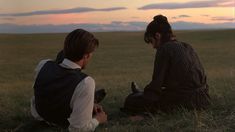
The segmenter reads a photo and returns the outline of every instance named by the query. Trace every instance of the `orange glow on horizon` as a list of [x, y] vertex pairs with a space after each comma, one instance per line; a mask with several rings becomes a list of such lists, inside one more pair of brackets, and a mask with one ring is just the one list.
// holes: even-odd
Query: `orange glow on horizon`
[[[167, 10], [138, 10], [135, 8], [131, 8], [126, 10], [122, 10], [107, 12], [102, 12], [96, 11], [98, 12], [76, 13], [67, 14], [45, 15], [39, 15], [29, 16], [15, 17], [12, 19], [0, 19], [0, 23], [9, 23], [23, 25], [30, 25], [37, 24], [35, 25], [51, 24], [55, 25], [70, 24], [93, 23], [91, 24], [108, 24], [112, 22], [113, 21], [128, 22], [133, 21], [150, 22], [155, 15], [162, 14], [168, 17], [169, 22], [171, 23], [179, 21], [202, 23], [210, 24], [211, 23], [233, 22], [235, 21], [217, 20], [213, 20], [213, 18], [218, 17], [223, 18], [234, 19], [235, 17], [235, 8], [231, 7], [225, 7], [227, 8], [222, 7], [220, 8], [216, 7], [218, 8], [189, 8], [185, 9]], [[187, 15], [190, 17], [178, 17], [181, 15]]]

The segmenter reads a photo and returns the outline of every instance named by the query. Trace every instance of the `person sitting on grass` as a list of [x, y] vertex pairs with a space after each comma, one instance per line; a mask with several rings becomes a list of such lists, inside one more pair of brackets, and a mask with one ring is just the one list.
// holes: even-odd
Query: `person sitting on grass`
[[77, 131], [94, 131], [97, 126], [106, 122], [107, 120], [107, 116], [100, 105], [95, 105], [94, 102], [95, 87], [95, 83], [94, 79], [81, 71], [81, 70], [85, 68], [92, 56], [92, 54], [99, 44], [98, 40], [90, 33], [82, 29], [76, 29], [67, 35], [64, 42], [64, 47], [63, 51], [64, 55], [64, 59], [59, 64], [55, 61], [49, 60], [42, 60], [36, 68], [36, 77], [34, 85], [34, 96], [31, 101], [31, 112], [34, 118], [41, 121], [44, 121], [51, 125], [66, 128], [68, 128], [70, 132]]
[[144, 92], [137, 89], [134, 83], [132, 85], [132, 91], [134, 92], [128, 95], [124, 103], [124, 108], [120, 109], [123, 111], [132, 114], [139, 114], [147, 112], [154, 113], [159, 111], [168, 112], [182, 108], [190, 110], [194, 109], [199, 110], [205, 109], [210, 103], [209, 98], [207, 80], [205, 72], [197, 54], [193, 48], [189, 44], [177, 40], [166, 17], [162, 15], [155, 16], [153, 21], [148, 24], [144, 37], [145, 42], [152, 45], [153, 48], [157, 50], [155, 57], [154, 67], [152, 79], [150, 83], [144, 88]]

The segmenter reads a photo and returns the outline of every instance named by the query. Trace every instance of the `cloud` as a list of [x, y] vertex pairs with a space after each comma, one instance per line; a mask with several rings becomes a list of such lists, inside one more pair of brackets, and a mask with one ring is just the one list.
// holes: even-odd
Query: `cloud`
[[22, 16], [26, 16], [41, 15], [57, 14], [62, 14], [77, 13], [91, 12], [98, 11], [104, 11], [102, 12], [110, 11], [123, 10], [127, 8], [123, 7], [119, 7], [105, 8], [99, 9], [84, 7], [78, 7], [76, 8], [67, 9], [59, 10], [46, 10], [34, 11], [30, 12], [18, 13], [12, 13], [4, 14], [0, 14], [0, 16], [11, 16], [15, 17]]
[[111, 31], [140, 31], [145, 29], [147, 25], [147, 23], [146, 22], [142, 22], [134, 21], [128, 22], [114, 21], [108, 24], [85, 24], [87, 23], [81, 24], [74, 24], [58, 25], [54, 25], [50, 24], [46, 25], [25, 25], [7, 24], [0, 24], [0, 33], [55, 33], [70, 32], [74, 30], [75, 29], [80, 28], [84, 29], [88, 31], [94, 32]]
[[4, 18], [0, 18], [2, 20], [7, 20], [8, 21], [15, 20], [15, 18], [9, 17], [2, 17]]
[[[70, 32], [74, 30], [74, 29], [81, 28], [92, 32], [115, 31], [143, 31], [145, 30], [148, 23], [139, 21], [123, 22], [119, 21], [115, 21], [108, 24], [77, 24], [57, 25], [25, 25], [5, 24], [0, 24], [0, 33], [59, 33]], [[233, 22], [219, 23], [211, 24], [195, 23], [179, 21], [180, 22], [175, 22], [171, 24], [174, 31], [175, 30], [182, 30], [203, 29], [226, 29], [224, 28], [231, 29], [235, 29], [235, 23]]]
[[172, 19], [185, 18], [192, 17], [188, 15], [180, 15], [178, 16], [172, 17]]
[[197, 8], [214, 7], [234, 7], [235, 3], [235, 1], [233, 0], [208, 0], [206, 1], [194, 1], [182, 3], [173, 3], [175, 2], [170, 3], [166, 3], [152, 4], [146, 5], [137, 9], [141, 10], [158, 9], [175, 9], [192, 8]]
[[235, 21], [235, 18], [227, 17], [212, 17], [211, 20], [216, 21], [226, 21], [231, 22]]
[[206, 29], [235, 29], [235, 23], [231, 22], [219, 23], [209, 24], [199, 23], [191, 22], [177, 21], [179, 22], [172, 23], [172, 26], [174, 30], [191, 30]]
[[192, 17], [191, 16], [187, 15], [179, 15], [180, 18]]
[[204, 17], [209, 17], [210, 15], [202, 14], [204, 15], [200, 15]]
[[134, 19], [140, 18], [141, 17], [134, 16], [130, 17]]

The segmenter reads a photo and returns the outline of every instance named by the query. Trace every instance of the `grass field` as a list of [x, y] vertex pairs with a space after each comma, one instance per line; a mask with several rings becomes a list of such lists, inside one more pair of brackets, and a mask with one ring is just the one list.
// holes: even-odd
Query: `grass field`
[[[175, 31], [178, 40], [190, 43], [195, 48], [206, 70], [208, 77], [208, 83], [210, 87], [210, 93], [212, 100], [212, 104], [208, 110], [199, 112], [195, 111], [188, 112], [184, 111], [178, 111], [169, 115], [162, 113], [156, 115], [149, 119], [139, 122], [130, 122], [118, 109], [122, 107], [124, 99], [130, 92], [130, 81], [136, 81], [142, 89], [151, 79], [155, 52], [150, 45], [145, 44], [143, 40], [143, 32], [123, 32], [101, 33], [94, 33], [100, 39], [100, 47], [95, 53], [90, 63], [85, 71], [96, 80], [97, 87], [105, 88], [108, 94], [102, 104], [109, 116], [109, 123], [98, 127], [96, 131], [105, 131], [118, 132], [129, 131], [133, 132], [148, 131], [148, 132], [155, 131], [165, 132], [172, 131], [204, 131], [212, 132], [231, 131], [235, 131], [235, 30], [215, 30], [211, 31]], [[31, 34], [11, 35], [1, 34], [0, 37], [0, 132], [7, 132], [20, 130], [27, 131], [30, 127], [34, 131], [45, 132], [64, 131], [56, 128], [40, 128], [32, 125], [33, 119], [30, 114], [30, 99], [33, 94], [34, 68], [41, 59], [51, 58], [55, 58], [56, 54], [63, 46], [63, 41], [66, 34]]]

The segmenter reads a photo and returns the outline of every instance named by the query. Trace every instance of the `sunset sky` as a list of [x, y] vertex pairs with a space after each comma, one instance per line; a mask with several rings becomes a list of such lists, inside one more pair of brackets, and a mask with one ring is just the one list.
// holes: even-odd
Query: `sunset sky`
[[235, 17], [235, 0], [179, 0], [167, 0], [169, 1], [163, 0], [42, 0], [0, 0], [0, 24], [28, 25], [46, 25], [51, 24], [55, 25], [78, 24], [109, 24], [113, 22], [145, 22], [147, 23], [151, 21], [154, 15], [161, 14], [166, 15], [171, 23], [177, 22], [181, 21], [191, 23], [202, 23], [206, 24], [221, 23], [234, 23]]

